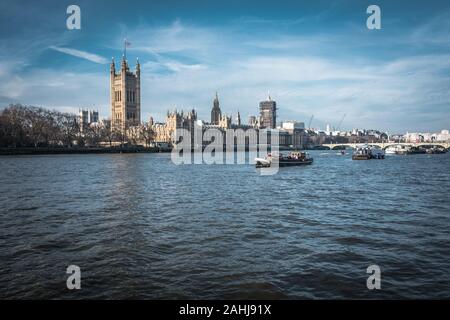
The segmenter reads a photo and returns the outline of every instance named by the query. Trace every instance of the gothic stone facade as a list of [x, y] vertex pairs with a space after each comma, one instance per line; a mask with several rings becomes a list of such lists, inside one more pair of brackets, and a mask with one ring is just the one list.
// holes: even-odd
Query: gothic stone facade
[[121, 64], [120, 73], [116, 73], [114, 59], [112, 62], [110, 68], [110, 78], [111, 122], [112, 129], [124, 131], [130, 126], [137, 125], [140, 123], [141, 116], [140, 81], [140, 66], [139, 61], [137, 61], [135, 74], [130, 71], [127, 60], [123, 56]]
[[213, 107], [211, 111], [211, 124], [214, 125], [219, 125], [219, 123], [221, 119], [222, 116], [217, 92], [216, 93], [215, 98], [213, 101]]
[[195, 110], [192, 110], [186, 113], [182, 111], [181, 112], [175, 111], [167, 113], [166, 121], [167, 122], [163, 124], [159, 123], [155, 123], [152, 127], [155, 133], [155, 141], [162, 142], [173, 143], [173, 139], [175, 131], [180, 128], [192, 131], [197, 120], [197, 114]]

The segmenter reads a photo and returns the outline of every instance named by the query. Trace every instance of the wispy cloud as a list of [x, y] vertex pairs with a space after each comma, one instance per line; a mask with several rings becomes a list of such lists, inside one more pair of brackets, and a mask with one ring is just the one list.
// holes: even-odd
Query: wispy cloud
[[88, 60], [95, 63], [101, 64], [105, 64], [109, 62], [106, 58], [103, 57], [96, 54], [91, 53], [84, 51], [76, 49], [70, 48], [51, 46], [49, 48], [57, 51], [63, 53], [80, 58]]
[[449, 33], [450, 25], [450, 12], [443, 12], [429, 20], [424, 23], [413, 31], [410, 36], [408, 40], [413, 44], [418, 45], [433, 45], [450, 46], [450, 37]]

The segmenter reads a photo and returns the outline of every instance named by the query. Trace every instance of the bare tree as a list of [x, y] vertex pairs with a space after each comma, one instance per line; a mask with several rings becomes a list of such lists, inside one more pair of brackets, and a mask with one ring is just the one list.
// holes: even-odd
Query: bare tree
[[100, 141], [105, 141], [109, 142], [109, 146], [111, 147], [114, 139], [114, 132], [111, 127], [111, 122], [106, 120], [100, 128]]
[[134, 145], [144, 142], [147, 147], [154, 138], [155, 134], [151, 127], [146, 125], [138, 125], [134, 122], [127, 123], [127, 130], [125, 131], [118, 128], [111, 128], [111, 123], [107, 121], [101, 124], [88, 126], [82, 130], [77, 115], [69, 113], [65, 113], [29, 106], [11, 105], [0, 112], [0, 146], [5, 147], [36, 147], [61, 146], [70, 147], [75, 143], [81, 146], [90, 145], [95, 146], [99, 146], [102, 141], [108, 141], [110, 148], [114, 141], [119, 142], [122, 146], [128, 142]]
[[143, 140], [142, 135], [142, 125], [136, 125], [134, 126], [129, 126], [126, 132], [128, 139], [132, 145], [138, 145], [140, 141], [142, 141]]
[[78, 133], [80, 132], [80, 128], [75, 115], [67, 113], [57, 113], [56, 121], [59, 128], [60, 137], [60, 141], [62, 141], [63, 145], [70, 147], [73, 145], [73, 141], [78, 137]]
[[142, 126], [141, 131], [141, 135], [143, 139], [145, 142], [145, 146], [148, 147], [152, 141], [154, 141], [155, 136], [155, 132], [154, 131], [149, 125], [144, 125], [146, 126]]
[[121, 142], [120, 143], [122, 147], [127, 141], [127, 137], [124, 131], [119, 128], [114, 127], [111, 131], [112, 133], [113, 141], [117, 142]]

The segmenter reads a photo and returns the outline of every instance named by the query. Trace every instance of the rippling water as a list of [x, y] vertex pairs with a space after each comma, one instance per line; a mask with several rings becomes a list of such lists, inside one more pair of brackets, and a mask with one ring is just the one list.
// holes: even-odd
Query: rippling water
[[[450, 154], [430, 155], [392, 156], [383, 161], [352, 161], [350, 156], [340, 156], [334, 151], [311, 152], [316, 161], [312, 166], [281, 169], [275, 176], [261, 176], [252, 165], [173, 165], [168, 154], [76, 155], [0, 157], [0, 298], [289, 298], [450, 298]], [[80, 266], [82, 274], [81, 291], [71, 291], [66, 288], [66, 267], [72, 264]], [[382, 273], [381, 290], [372, 292], [366, 288], [366, 268], [373, 264], [379, 265]]]

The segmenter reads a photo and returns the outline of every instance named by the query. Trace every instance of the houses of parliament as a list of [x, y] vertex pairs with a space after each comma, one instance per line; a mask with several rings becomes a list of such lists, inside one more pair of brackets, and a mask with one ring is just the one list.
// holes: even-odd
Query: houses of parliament
[[114, 59], [112, 61], [110, 67], [110, 90], [111, 124], [111, 129], [117, 129], [124, 131], [130, 126], [139, 125], [141, 122], [141, 94], [140, 71], [140, 65], [139, 60], [137, 60], [134, 74], [130, 69], [128, 63], [124, 54], [121, 63], [120, 72], [116, 74], [116, 69]]
[[[110, 92], [111, 128], [114, 130], [126, 131], [129, 127], [141, 124], [141, 73], [139, 59], [136, 63], [135, 72], [131, 71], [125, 55], [123, 55], [121, 62], [120, 71], [116, 73], [116, 68], [114, 58], [110, 65]], [[149, 124], [153, 129], [155, 133], [155, 140], [163, 142], [171, 142], [174, 130], [178, 128], [192, 129], [194, 125], [198, 120], [196, 111], [192, 110], [188, 112], [176, 111], [168, 112], [165, 123], [154, 123], [152, 117]], [[211, 123], [202, 125], [214, 126], [220, 128], [230, 128], [232, 122], [231, 118], [221, 113], [218, 96], [216, 92], [211, 113]], [[239, 112], [237, 122], [241, 124]]]
[[[198, 119], [197, 112], [193, 109], [187, 112], [175, 110], [167, 113], [166, 119], [166, 123], [155, 123], [151, 116], [146, 126], [150, 127], [154, 133], [154, 142], [173, 143], [176, 129], [184, 128], [192, 132], [195, 126], [200, 126], [205, 132], [208, 129], [217, 129], [223, 132], [227, 129], [243, 129], [244, 131], [250, 128], [261, 129], [272, 129], [276, 128], [276, 102], [268, 95], [267, 100], [260, 102], [259, 109], [260, 113], [260, 117], [250, 116], [248, 125], [244, 125], [241, 120], [239, 111], [234, 122], [231, 117], [221, 112], [218, 93], [216, 92], [212, 104], [211, 115], [210, 122], [204, 122]], [[130, 127], [142, 125], [141, 118], [141, 72], [139, 60], [136, 61], [135, 72], [131, 71], [125, 53], [122, 58], [119, 72], [116, 72], [116, 66], [113, 58], [110, 67], [110, 106], [111, 114], [110, 121], [112, 130], [118, 130], [125, 133]], [[286, 142], [299, 140], [295, 137], [298, 132], [287, 132], [286, 138]]]
[[[211, 111], [211, 123], [205, 122], [198, 119], [196, 111], [193, 109], [187, 112], [175, 110], [167, 112], [166, 121], [165, 123], [154, 123], [152, 118], [150, 118], [150, 123], [155, 133], [155, 141], [172, 143], [175, 130], [182, 128], [192, 131], [195, 125], [201, 126], [204, 131], [209, 128], [228, 129], [232, 127], [232, 118], [221, 113], [218, 96], [217, 92], [213, 102], [213, 107]], [[238, 112], [237, 122], [241, 124], [239, 112]]]

